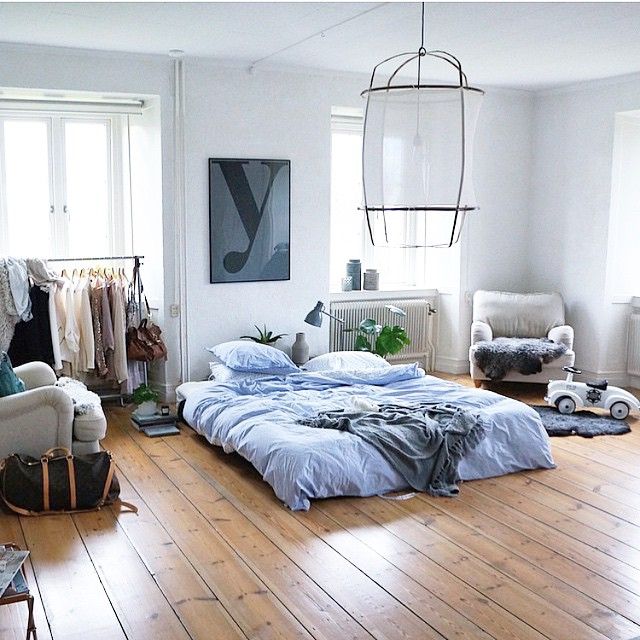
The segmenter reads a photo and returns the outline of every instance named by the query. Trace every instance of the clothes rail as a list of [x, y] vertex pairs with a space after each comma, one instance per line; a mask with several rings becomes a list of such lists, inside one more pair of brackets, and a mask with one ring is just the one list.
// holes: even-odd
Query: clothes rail
[[[68, 258], [54, 258], [46, 259], [46, 262], [93, 262], [104, 261], [127, 260], [133, 260], [135, 269], [139, 271], [142, 261], [146, 257], [143, 255], [125, 255], [121, 256], [108, 256], [90, 257]], [[138, 323], [142, 320], [143, 289], [140, 277], [136, 278], [136, 296], [138, 307]], [[121, 389], [120, 393], [104, 394], [99, 394], [102, 399], [118, 398], [123, 406], [125, 395]], [[143, 361], [143, 382], [148, 385], [148, 364]]]
[[47, 262], [59, 262], [82, 261], [97, 261], [120, 260], [136, 260], [138, 261], [144, 259], [145, 256], [141, 255], [133, 255], [129, 256], [114, 256], [94, 257], [72, 258], [54, 258], [46, 259]]

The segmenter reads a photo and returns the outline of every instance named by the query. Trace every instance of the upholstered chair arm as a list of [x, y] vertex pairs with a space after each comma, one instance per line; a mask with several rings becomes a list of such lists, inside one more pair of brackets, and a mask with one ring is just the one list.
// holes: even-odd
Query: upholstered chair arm
[[472, 322], [471, 329], [471, 346], [481, 341], [491, 341], [493, 338], [493, 333], [491, 327], [485, 322], [476, 320]]
[[548, 334], [548, 338], [554, 342], [566, 345], [569, 350], [573, 350], [574, 335], [574, 331], [572, 327], [568, 325], [560, 325], [562, 326], [553, 327]]
[[61, 389], [54, 386], [44, 386], [0, 399], [0, 457], [4, 458], [14, 452], [38, 457], [49, 448], [59, 446], [71, 448], [74, 411], [72, 399]]
[[28, 390], [55, 384], [57, 379], [53, 370], [50, 366], [43, 362], [34, 361], [14, 368], [16, 374], [24, 383]]

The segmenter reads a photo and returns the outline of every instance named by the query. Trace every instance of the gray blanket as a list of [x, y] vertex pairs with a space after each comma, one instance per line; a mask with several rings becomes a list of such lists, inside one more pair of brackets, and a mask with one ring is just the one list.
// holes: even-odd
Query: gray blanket
[[554, 342], [548, 339], [524, 338], [511, 338], [501, 337], [490, 341], [481, 341], [472, 346], [472, 353], [478, 366], [490, 380], [502, 380], [510, 371], [514, 370], [524, 375], [529, 375], [541, 372], [542, 364], [546, 364], [562, 356], [567, 350], [566, 345]]
[[413, 489], [439, 496], [452, 496], [458, 493], [458, 465], [463, 455], [475, 447], [485, 435], [485, 428], [476, 414], [447, 405], [418, 404], [413, 406], [381, 405], [378, 412], [352, 412], [337, 411], [320, 413], [317, 417], [299, 422], [310, 427], [343, 430], [355, 434], [373, 446], [386, 458]]

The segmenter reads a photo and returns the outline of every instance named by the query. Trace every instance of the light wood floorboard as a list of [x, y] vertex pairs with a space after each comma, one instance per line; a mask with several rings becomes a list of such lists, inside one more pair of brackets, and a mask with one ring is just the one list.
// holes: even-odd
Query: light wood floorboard
[[[640, 638], [640, 423], [631, 418], [632, 433], [616, 437], [551, 439], [557, 469], [532, 471], [463, 484], [458, 498], [446, 499], [421, 495], [406, 501], [348, 498], [315, 501], [309, 513], [286, 510], [251, 466], [236, 455], [226, 455], [184, 426], [179, 436], [149, 440], [130, 427], [128, 408], [110, 408], [108, 436], [103, 443], [116, 457], [123, 498], [140, 507], [137, 515], [113, 506], [93, 513], [27, 518], [0, 512], [0, 541], [14, 541], [31, 549], [27, 571], [34, 598], [39, 640], [193, 640], [302, 639], [331, 640], [407, 639], [506, 640], [630, 640]], [[0, 639], [16, 640], [26, 635], [26, 603], [0, 607]], [[491, 390], [534, 404], [542, 404], [544, 386], [492, 385]], [[469, 376], [443, 376], [469, 385]]]

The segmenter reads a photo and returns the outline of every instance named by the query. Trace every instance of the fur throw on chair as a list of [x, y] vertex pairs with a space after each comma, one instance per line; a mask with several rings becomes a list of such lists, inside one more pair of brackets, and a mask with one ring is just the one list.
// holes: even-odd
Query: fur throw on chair
[[567, 345], [556, 343], [546, 338], [511, 338], [501, 337], [490, 341], [481, 341], [472, 346], [472, 354], [478, 366], [490, 380], [502, 380], [512, 369], [523, 375], [531, 375], [541, 372], [542, 366], [562, 356], [567, 350]]

